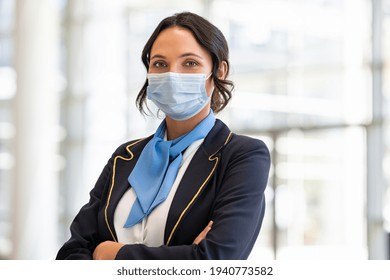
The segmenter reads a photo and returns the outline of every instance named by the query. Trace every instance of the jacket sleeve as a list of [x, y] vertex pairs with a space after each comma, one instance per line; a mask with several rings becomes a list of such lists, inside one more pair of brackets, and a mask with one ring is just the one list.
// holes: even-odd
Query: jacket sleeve
[[122, 246], [115, 259], [246, 259], [249, 255], [257, 238], [264, 217], [265, 205], [264, 191], [267, 184], [270, 162], [270, 156], [268, 150], [263, 142], [245, 136], [235, 136], [236, 140], [232, 140], [234, 148], [229, 151], [229, 156], [221, 156], [220, 171], [217, 180], [218, 188], [212, 214], [214, 223], [211, 230], [206, 237], [198, 246], [193, 244], [188, 245], [164, 246], [153, 248], [138, 244], [133, 244]]
[[213, 230], [209, 232], [208, 237], [205, 243], [200, 245], [204, 246], [203, 250], [210, 253], [213, 258], [222, 259], [246, 259], [249, 255], [255, 243], [261, 227], [265, 211], [265, 201], [264, 192], [267, 184], [270, 165], [270, 156], [267, 147], [263, 142], [251, 138], [243, 137], [245, 141], [240, 144], [240, 149], [231, 159], [226, 167], [226, 171], [216, 203], [213, 215], [214, 222], [213, 226]]
[[91, 190], [89, 202], [82, 207], [70, 226], [71, 236], [69, 240], [61, 247], [57, 254], [56, 259], [59, 260], [76, 259], [80, 260], [83, 259], [88, 260], [92, 259], [92, 254], [97, 245], [101, 242], [100, 238], [98, 222], [98, 214], [102, 204], [102, 196], [108, 181], [110, 180], [110, 175], [112, 171], [113, 160], [114, 154], [104, 168], [97, 181], [93, 189]]

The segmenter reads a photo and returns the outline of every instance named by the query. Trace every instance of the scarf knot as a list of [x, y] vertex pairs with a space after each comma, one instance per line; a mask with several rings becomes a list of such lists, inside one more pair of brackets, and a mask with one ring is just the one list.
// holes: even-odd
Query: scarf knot
[[166, 129], [166, 122], [162, 121], [152, 139], [145, 146], [133, 170], [128, 177], [128, 181], [135, 192], [137, 197], [131, 209], [124, 227], [128, 228], [140, 222], [147, 216], [161, 203], [166, 199], [175, 180], [182, 160], [182, 154], [185, 149], [195, 141], [200, 139], [205, 138], [215, 124], [215, 117], [211, 109], [209, 115], [192, 130], [186, 134], [174, 140], [165, 141], [164, 137]]

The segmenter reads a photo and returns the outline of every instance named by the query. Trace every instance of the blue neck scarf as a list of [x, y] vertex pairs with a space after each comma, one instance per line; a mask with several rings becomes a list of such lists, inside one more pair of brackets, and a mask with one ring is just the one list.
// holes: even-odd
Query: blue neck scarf
[[133, 226], [141, 221], [152, 212], [152, 210], [166, 199], [175, 180], [182, 160], [182, 152], [191, 144], [195, 141], [200, 139], [205, 138], [215, 124], [215, 117], [211, 109], [209, 115], [191, 131], [184, 135], [174, 140], [164, 141], [164, 137], [166, 128], [165, 120], [161, 123], [153, 137], [146, 145], [141, 154], [133, 170], [129, 176], [128, 181], [134, 190], [137, 196], [124, 226], [126, 228]]

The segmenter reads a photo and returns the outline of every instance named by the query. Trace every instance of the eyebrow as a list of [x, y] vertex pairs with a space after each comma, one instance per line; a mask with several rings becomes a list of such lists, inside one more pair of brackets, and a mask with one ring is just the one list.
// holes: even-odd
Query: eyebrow
[[[202, 59], [204, 58], [199, 55], [195, 53], [189, 52], [187, 53], [182, 54], [178, 57], [185, 57], [194, 56], [198, 58], [204, 60]], [[150, 58], [150, 60], [160, 58], [165, 59], [166, 57], [162, 55], [158, 54], [154, 55]]]
[[150, 60], [154, 59], [159, 58], [165, 59], [165, 56], [157, 54], [155, 55], [151, 57], [150, 56]]
[[194, 56], [198, 58], [202, 59], [204, 58], [199, 55], [198, 54], [189, 52], [190, 53], [185, 53], [179, 56], [182, 57]]

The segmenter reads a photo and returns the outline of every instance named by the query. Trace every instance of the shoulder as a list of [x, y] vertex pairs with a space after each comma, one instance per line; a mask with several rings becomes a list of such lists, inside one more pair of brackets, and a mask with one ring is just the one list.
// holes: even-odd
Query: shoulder
[[230, 141], [229, 140], [228, 145], [233, 146], [244, 149], [267, 149], [268, 151], [267, 147], [263, 141], [257, 138], [250, 137], [250, 136], [233, 133], [232, 133]]
[[125, 156], [133, 153], [137, 153], [142, 151], [145, 146], [150, 140], [153, 136], [153, 135], [143, 138], [136, 139], [128, 141], [122, 144], [117, 148], [113, 154], [113, 156]]
[[222, 153], [226, 153], [234, 157], [241, 157], [247, 159], [260, 156], [263, 160], [270, 161], [270, 153], [268, 148], [264, 142], [260, 139], [255, 138], [249, 136], [232, 133], [230, 138], [222, 152]]
[[203, 146], [210, 155], [220, 152], [223, 154], [244, 154], [250, 152], [258, 152], [262, 153], [269, 158], [269, 151], [266, 145], [262, 140], [252, 137], [235, 133], [231, 131], [229, 127], [224, 123], [221, 120], [217, 119], [216, 123], [212, 130], [206, 138]]
[[239, 151], [243, 153], [257, 151], [262, 152], [268, 155], [269, 157], [269, 152], [268, 148], [264, 142], [260, 139], [238, 134], [232, 133], [231, 140], [228, 144], [231, 148]]
[[262, 140], [252, 137], [235, 133], [232, 132], [228, 140], [224, 146], [216, 156], [219, 157], [220, 161], [219, 169], [221, 173], [221, 184], [225, 186], [224, 189], [229, 181], [232, 185], [237, 186], [243, 191], [244, 190], [251, 192], [255, 189], [263, 191], [267, 183], [269, 172], [271, 165], [271, 158], [270, 153], [266, 145]]

